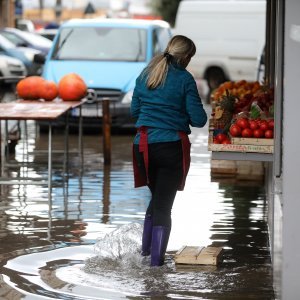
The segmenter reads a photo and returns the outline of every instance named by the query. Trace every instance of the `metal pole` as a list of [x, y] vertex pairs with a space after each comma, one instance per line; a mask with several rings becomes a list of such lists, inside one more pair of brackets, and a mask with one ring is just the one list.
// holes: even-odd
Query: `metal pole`
[[111, 126], [110, 107], [110, 102], [109, 98], [104, 98], [102, 101], [103, 121], [102, 127], [103, 135], [103, 150], [104, 160], [104, 164], [107, 165], [111, 164]]
[[50, 208], [51, 201], [52, 197], [52, 124], [50, 121], [49, 125], [48, 138], [48, 192], [49, 210]]
[[9, 160], [9, 144], [8, 139], [9, 141], [8, 125], [8, 120], [5, 120], [5, 159], [6, 157], [5, 161], [8, 162]]
[[68, 174], [68, 165], [69, 143], [69, 112], [67, 112], [65, 116], [65, 126], [64, 131], [65, 129], [64, 136], [65, 136], [64, 143], [64, 149], [63, 166], [63, 172], [64, 184], [65, 184]]
[[82, 141], [83, 128], [82, 111], [82, 105], [80, 105], [79, 110], [79, 138], [78, 143], [79, 143], [78, 147], [79, 149], [79, 153], [81, 165], [82, 165], [83, 161], [83, 139]]

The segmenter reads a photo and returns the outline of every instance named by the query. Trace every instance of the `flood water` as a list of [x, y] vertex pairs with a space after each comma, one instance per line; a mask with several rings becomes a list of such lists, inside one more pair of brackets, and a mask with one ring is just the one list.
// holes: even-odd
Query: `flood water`
[[[239, 299], [273, 299], [272, 277], [266, 221], [267, 211], [265, 190], [261, 182], [238, 182], [230, 180], [212, 180], [210, 166], [210, 154], [207, 150], [207, 128], [192, 130], [192, 163], [185, 190], [177, 194], [172, 214], [172, 229], [165, 266], [149, 268], [149, 258], [142, 258], [138, 253], [141, 241], [142, 224], [150, 193], [146, 188], [134, 189], [131, 161], [131, 149], [132, 135], [113, 135], [112, 140], [112, 165], [104, 168], [102, 150], [102, 134], [83, 135], [84, 152], [81, 157], [78, 153], [78, 134], [71, 134], [69, 140], [69, 155], [67, 172], [63, 173], [63, 153], [55, 153], [53, 159], [53, 177], [52, 200], [48, 201], [48, 190], [46, 185], [1, 185], [0, 202], [0, 299]], [[9, 156], [9, 168], [4, 169], [8, 177], [27, 176], [38, 178], [47, 176], [47, 154], [39, 152], [48, 148], [48, 134], [39, 134], [33, 122], [28, 122], [28, 143], [24, 145], [21, 139], [16, 147], [16, 153]], [[173, 253], [184, 245], [197, 246], [220, 246], [224, 248], [223, 262], [218, 266], [192, 266], [174, 265]], [[53, 149], [64, 149], [64, 135], [59, 132], [54, 132]]]

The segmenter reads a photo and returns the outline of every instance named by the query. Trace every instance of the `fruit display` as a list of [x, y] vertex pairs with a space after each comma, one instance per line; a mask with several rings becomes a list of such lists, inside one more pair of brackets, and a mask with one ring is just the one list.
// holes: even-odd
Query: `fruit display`
[[215, 107], [213, 115], [214, 117], [214, 127], [217, 129], [224, 129], [231, 121], [232, 120], [235, 107], [235, 97], [226, 90], [226, 94], [222, 96], [217, 106]]
[[250, 112], [251, 109], [254, 103], [258, 109], [261, 113], [263, 112], [266, 118], [273, 113], [274, 97], [274, 88], [269, 88], [264, 85], [262, 85], [258, 82], [249, 82], [242, 80], [243, 81], [233, 82], [229, 81], [222, 84], [215, 90], [211, 97], [212, 104], [214, 108], [220, 107], [222, 102], [224, 101], [224, 97], [228, 97], [230, 96], [235, 99], [234, 104], [234, 109], [233, 113], [236, 114], [243, 112]]
[[44, 80], [42, 77], [38, 76], [29, 76], [19, 81], [16, 87], [16, 91], [18, 96], [23, 99], [26, 100], [36, 100], [41, 98], [41, 90], [43, 83], [44, 85]]
[[43, 99], [46, 101], [51, 101], [59, 97], [64, 101], [78, 101], [85, 97], [87, 92], [87, 87], [85, 83], [82, 78], [78, 75], [74, 73], [70, 73], [62, 77], [58, 84], [58, 85], [53, 81], [49, 81], [39, 76], [29, 76], [19, 81], [16, 87], [16, 92], [18, 96], [22, 99], [27, 100], [34, 100]]
[[44, 80], [44, 81], [41, 86], [40, 94], [40, 98], [44, 99], [46, 101], [51, 101], [58, 97], [58, 88], [55, 82], [53, 81]]
[[241, 118], [234, 121], [234, 123], [229, 127], [229, 132], [232, 137], [257, 138], [273, 138], [274, 123], [273, 119], [266, 120], [258, 119], [249, 120], [246, 118]]
[[59, 97], [64, 101], [77, 101], [81, 99], [86, 96], [87, 92], [87, 87], [85, 83], [82, 78], [78, 75], [74, 73], [69, 73], [61, 78], [58, 85], [58, 89]]
[[257, 145], [261, 144], [266, 145], [271, 145], [274, 137], [274, 90], [263, 85], [258, 82], [248, 82], [243, 80], [236, 82], [229, 81], [220, 85], [211, 96], [212, 112], [210, 123], [211, 135], [211, 143], [216, 144], [237, 144], [242, 145], [242, 143]]

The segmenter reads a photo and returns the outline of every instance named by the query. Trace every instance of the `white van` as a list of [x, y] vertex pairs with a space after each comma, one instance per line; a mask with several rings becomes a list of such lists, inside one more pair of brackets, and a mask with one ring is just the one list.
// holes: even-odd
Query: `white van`
[[182, 34], [187, 36], [195, 42], [197, 48], [197, 52], [189, 65], [189, 69], [196, 78], [205, 78], [211, 91], [221, 83], [227, 80], [256, 80], [257, 72], [257, 59], [260, 55], [263, 49], [265, 42], [266, 0], [256, 1], [252, 0], [248, 1], [238, 0], [218, 1], [212, 0], [208, 1], [196, 0], [182, 0], [179, 5], [174, 29], [174, 34]]

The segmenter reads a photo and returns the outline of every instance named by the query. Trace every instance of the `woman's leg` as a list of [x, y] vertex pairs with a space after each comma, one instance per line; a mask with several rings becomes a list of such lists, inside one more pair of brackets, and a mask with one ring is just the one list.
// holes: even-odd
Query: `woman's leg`
[[[153, 226], [152, 209], [152, 199], [151, 199], [147, 209], [146, 211], [143, 228], [142, 241], [142, 245], [141, 254], [142, 256], [146, 256], [150, 255], [151, 250], [152, 230]], [[139, 151], [139, 147], [138, 145], [134, 145], [134, 147], [135, 155], [138, 167], [141, 174], [146, 177], [146, 175], [143, 156]], [[149, 185], [150, 186], [148, 186], [150, 190], [152, 195], [154, 187]]]
[[161, 143], [149, 144], [149, 179], [152, 186], [151, 190], [152, 196], [150, 208], [153, 215], [153, 226], [171, 226], [171, 212], [174, 200], [180, 183], [181, 183], [183, 171], [182, 170], [182, 150], [181, 141], [176, 142]]
[[149, 145], [149, 178], [154, 187], [153, 190], [151, 203], [153, 223], [151, 247], [151, 266], [160, 266], [164, 264], [164, 258], [166, 250], [171, 229], [171, 212], [177, 190], [182, 179], [182, 153], [181, 142], [172, 142], [170, 143], [158, 143]]

